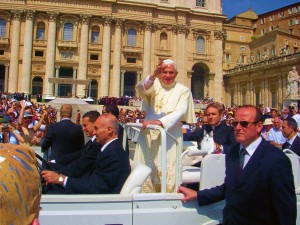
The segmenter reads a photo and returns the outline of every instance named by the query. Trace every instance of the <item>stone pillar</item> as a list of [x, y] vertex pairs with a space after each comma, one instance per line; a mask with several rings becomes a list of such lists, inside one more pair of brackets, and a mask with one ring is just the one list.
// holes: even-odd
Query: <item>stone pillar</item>
[[9, 70], [9, 64], [5, 64], [5, 72], [4, 87], [4, 92], [8, 92], [8, 80], [9, 72], [8, 74]]
[[32, 58], [32, 52], [33, 32], [33, 22], [35, 11], [30, 10], [26, 10], [28, 11], [25, 11], [26, 15], [25, 29], [24, 40], [23, 57], [22, 70], [22, 74], [20, 74], [19, 79], [20, 83], [19, 84], [19, 88], [18, 88], [20, 92], [24, 92], [26, 94], [30, 93], [31, 74]]
[[[81, 28], [80, 43], [79, 60], [78, 75], [78, 79], [84, 80], [87, 79], [87, 74], [88, 54], [88, 48], [89, 28], [89, 21], [91, 17], [91, 15], [81, 15]], [[83, 98], [85, 95], [85, 91], [86, 85], [77, 85], [76, 89], [77, 89], [76, 93], [79, 98]], [[74, 91], [75, 93], [75, 88]], [[72, 92], [73, 94], [73, 89]]]
[[[75, 92], [76, 88], [76, 84], [73, 84], [72, 87], [72, 98], [75, 98], [76, 96], [76, 90]], [[73, 67], [73, 80], [75, 81], [77, 78], [77, 67]], [[86, 89], [86, 85], [84, 85], [84, 89]], [[84, 95], [81, 97], [84, 97], [85, 93], [84, 91]]]
[[99, 97], [108, 96], [109, 94], [109, 82], [110, 62], [110, 57], [111, 33], [111, 26], [112, 18], [110, 17], [105, 17], [104, 20], [104, 25], [103, 44], [102, 52], [101, 69], [101, 73], [100, 92]]
[[14, 92], [18, 91], [17, 89], [18, 77], [19, 57], [20, 37], [20, 22], [22, 15], [23, 11], [17, 10], [13, 10], [11, 11], [13, 18], [13, 28], [12, 35], [11, 50], [11, 54], [9, 71], [9, 75], [8, 92], [14, 93]]
[[173, 43], [171, 48], [173, 59], [176, 63], [177, 61], [177, 31], [176, 27], [174, 27], [172, 28], [173, 36], [172, 43]]
[[266, 106], [270, 107], [269, 100], [269, 90], [268, 83], [268, 79], [265, 79], [264, 82], [265, 86], [264, 84], [264, 106]]
[[[55, 77], [58, 78], [59, 78], [59, 72], [60, 66], [56, 66], [55, 69]], [[55, 88], [55, 96], [58, 96], [58, 85], [60, 85], [56, 83], [54, 84]]]
[[120, 95], [123, 96], [124, 94], [124, 75], [126, 71], [124, 70], [122, 70], [121, 73], [121, 90]]
[[151, 37], [152, 23], [149, 21], [145, 21], [144, 24], [144, 46], [143, 63], [143, 76], [145, 77], [151, 73]]
[[[186, 36], [188, 32], [188, 30], [187, 26], [183, 25], [179, 25], [177, 31], [177, 59], [176, 64], [177, 62], [177, 69], [179, 76], [177, 76], [177, 81], [182, 84], [185, 84], [185, 80], [187, 77], [187, 72], [185, 63], [186, 61], [186, 50], [185, 46], [186, 40]], [[211, 91], [210, 94], [211, 96]]]
[[208, 86], [206, 95], [207, 93], [208, 95], [208, 97], [211, 98], [215, 95], [213, 95], [214, 91], [214, 85], [213, 85], [215, 82], [215, 74], [213, 73], [209, 73], [208, 78]]
[[120, 77], [121, 71], [120, 73], [121, 65], [121, 47], [122, 41], [121, 37], [122, 33], [123, 20], [119, 19], [116, 20], [115, 29], [114, 49], [113, 73], [112, 76], [113, 83], [111, 85], [111, 95], [114, 97], [120, 97]]
[[214, 33], [215, 40], [214, 43], [214, 49], [213, 51], [215, 55], [214, 63], [215, 71], [215, 91], [214, 95], [215, 101], [223, 102], [223, 92], [224, 94], [223, 85], [223, 70], [222, 66], [223, 48], [223, 33], [222, 31], [218, 31]]
[[283, 80], [282, 76], [279, 75], [278, 80], [278, 103], [277, 107], [278, 109], [282, 109], [283, 107], [283, 103], [282, 105], [283, 101], [283, 93], [282, 78]]
[[59, 13], [54, 12], [50, 12], [49, 14], [48, 12], [49, 24], [47, 40], [47, 44], [46, 63], [46, 69], [44, 83], [44, 92], [43, 90], [44, 96], [52, 96], [53, 94], [53, 84], [49, 83], [48, 79], [53, 77], [54, 73], [55, 52], [56, 44], [56, 21], [58, 14]]

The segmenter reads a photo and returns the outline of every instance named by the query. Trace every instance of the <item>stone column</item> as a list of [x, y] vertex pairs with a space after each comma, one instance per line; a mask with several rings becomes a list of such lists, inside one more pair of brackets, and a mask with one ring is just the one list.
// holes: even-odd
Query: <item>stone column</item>
[[110, 17], [105, 17], [104, 20], [104, 25], [103, 44], [102, 52], [101, 69], [101, 76], [100, 89], [100, 93], [99, 97], [108, 96], [109, 94], [109, 82], [110, 62], [110, 57], [111, 33], [111, 26], [112, 18]]
[[13, 28], [12, 35], [11, 50], [11, 54], [9, 71], [9, 75], [8, 92], [14, 93], [15, 92], [19, 90], [17, 90], [18, 76], [19, 58], [20, 38], [20, 22], [22, 15], [23, 11], [17, 10], [13, 10], [11, 11], [13, 18]]
[[149, 21], [145, 21], [144, 24], [144, 46], [143, 63], [143, 76], [145, 77], [151, 73], [151, 37], [152, 23]]
[[214, 33], [215, 40], [214, 43], [214, 49], [213, 51], [215, 55], [214, 64], [216, 77], [215, 75], [215, 91], [214, 95], [215, 101], [217, 101], [222, 102], [223, 100], [223, 76], [222, 60], [223, 54], [223, 33], [222, 31], [218, 31]]
[[269, 90], [268, 83], [268, 79], [265, 79], [264, 82], [265, 86], [264, 84], [264, 106], [266, 106], [270, 107], [269, 100]]
[[177, 29], [174, 25], [174, 27], [172, 27], [172, 31], [173, 35], [172, 40], [172, 46], [171, 48], [173, 59], [176, 63], [177, 61]]
[[283, 80], [282, 76], [279, 75], [278, 78], [278, 103], [277, 107], [278, 109], [282, 109], [283, 107], [283, 103], [282, 105], [283, 101], [283, 93], [282, 78]]
[[9, 72], [8, 74], [9, 70], [9, 64], [5, 64], [5, 72], [4, 87], [4, 92], [8, 92], [8, 80]]
[[54, 73], [55, 52], [56, 44], [56, 21], [58, 14], [59, 13], [54, 12], [50, 12], [49, 14], [48, 12], [49, 24], [47, 42], [46, 64], [46, 69], [44, 83], [44, 90], [43, 92], [44, 96], [52, 96], [53, 94], [53, 84], [49, 83], [48, 79], [53, 77]]
[[[60, 66], [56, 66], [55, 69], [55, 77], [58, 78], [59, 78], [59, 72]], [[58, 96], [58, 85], [60, 85], [56, 83], [54, 84], [55, 88], [55, 94], [53, 95]]]
[[[75, 81], [77, 78], [77, 67], [73, 67], [73, 80]], [[76, 90], [75, 92], [76, 88], [76, 84], [73, 84], [72, 87], [72, 98], [75, 98], [76, 94]], [[84, 85], [84, 90], [86, 87], [86, 85]], [[84, 97], [85, 93], [84, 94], [82, 97]]]
[[123, 96], [124, 94], [124, 75], [126, 71], [124, 70], [122, 70], [121, 73], [121, 88], [120, 95]]
[[122, 33], [123, 20], [119, 19], [116, 20], [115, 29], [114, 49], [113, 73], [112, 76], [113, 83], [111, 85], [111, 95], [115, 97], [119, 97], [120, 95], [120, 77], [121, 71], [120, 73], [121, 65], [121, 47], [122, 41], [121, 37]]
[[[90, 17], [91, 19], [91, 15], [81, 15], [81, 28], [80, 45], [79, 60], [78, 75], [78, 79], [84, 80], [87, 79], [87, 73], [88, 55], [88, 50], [89, 26], [88, 28]], [[77, 85], [76, 89], [77, 89], [76, 93], [79, 98], [83, 98], [85, 95], [85, 91], [86, 85]], [[75, 88], [74, 91], [75, 93]]]
[[[182, 84], [185, 84], [185, 80], [187, 76], [187, 72], [185, 63], [186, 61], [186, 50], [185, 46], [186, 40], [186, 36], [188, 32], [188, 29], [186, 25], [179, 25], [177, 31], [177, 59], [176, 64], [177, 62], [177, 69], [179, 76], [177, 76], [177, 81]], [[211, 91], [210, 94], [211, 96]]]
[[212, 94], [214, 93], [214, 89], [215, 77], [216, 75], [213, 73], [209, 73], [208, 80], [208, 97], [211, 98], [215, 95]]
[[22, 74], [20, 74], [19, 79], [20, 83], [19, 84], [19, 88], [18, 88], [20, 92], [24, 92], [26, 94], [30, 93], [31, 74], [32, 58], [32, 52], [33, 32], [33, 22], [35, 11], [30, 10], [26, 10], [28, 11], [25, 11], [26, 15], [25, 29], [24, 40], [23, 57], [22, 70]]

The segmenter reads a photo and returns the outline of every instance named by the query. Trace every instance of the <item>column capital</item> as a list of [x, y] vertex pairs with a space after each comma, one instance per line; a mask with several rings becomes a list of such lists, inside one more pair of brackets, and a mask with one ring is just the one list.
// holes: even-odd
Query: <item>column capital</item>
[[36, 12], [35, 10], [26, 10], [24, 11], [26, 20], [33, 20]]
[[92, 16], [87, 14], [82, 14], [80, 15], [81, 23], [82, 24], [88, 25], [90, 20]]
[[47, 12], [48, 18], [49, 21], [52, 22], [56, 22], [57, 18], [59, 14], [59, 12]]
[[60, 66], [55, 66], [55, 69], [60, 69]]
[[214, 36], [216, 40], [223, 40], [224, 38], [225, 32], [221, 30], [217, 31], [214, 31]]
[[74, 71], [75, 70], [78, 70], [78, 66], [73, 66]]
[[122, 28], [124, 24], [125, 20], [126, 19], [121, 19], [117, 18], [119, 19], [115, 19], [115, 27]]
[[113, 17], [109, 16], [104, 16], [102, 17], [104, 26], [110, 26], [113, 21]]
[[12, 19], [15, 20], [20, 21], [22, 16], [24, 12], [23, 10], [11, 10], [12, 15]]
[[143, 27], [145, 31], [151, 31], [153, 29], [153, 25], [152, 21], [144, 21], [143, 23]]
[[179, 34], [183, 34], [187, 35], [190, 31], [189, 26], [188, 26], [184, 24], [176, 24], [178, 25], [174, 25], [173, 28], [173, 32]]
[[124, 75], [126, 71], [127, 70], [121, 70], [121, 74]]
[[9, 67], [10, 66], [7, 62], [7, 64], [5, 64], [5, 67]]

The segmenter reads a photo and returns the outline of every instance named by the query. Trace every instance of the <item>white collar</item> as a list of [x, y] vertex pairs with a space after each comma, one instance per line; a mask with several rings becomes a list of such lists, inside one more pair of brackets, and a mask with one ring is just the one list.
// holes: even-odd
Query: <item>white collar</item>
[[246, 149], [248, 154], [251, 156], [253, 155], [258, 146], [261, 142], [262, 141], [262, 137], [260, 135], [256, 140], [247, 146], [244, 146], [240, 145], [240, 151], [243, 147], [244, 148]]

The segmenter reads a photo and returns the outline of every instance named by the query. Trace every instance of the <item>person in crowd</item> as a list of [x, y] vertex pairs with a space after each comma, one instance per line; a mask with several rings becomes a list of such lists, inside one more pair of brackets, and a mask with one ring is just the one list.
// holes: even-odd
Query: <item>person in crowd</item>
[[80, 124], [80, 122], [81, 114], [79, 108], [77, 111], [76, 120], [76, 124]]
[[224, 108], [222, 104], [217, 102], [211, 102], [213, 103], [209, 103], [206, 107], [205, 114], [207, 118], [208, 122], [208, 124], [203, 125], [201, 129], [195, 129], [195, 131], [191, 133], [191, 138], [189, 138], [189, 140], [196, 141], [200, 144], [198, 145], [201, 146], [201, 142], [205, 134], [208, 133], [212, 135], [215, 143], [215, 145], [214, 149], [219, 152], [225, 153], [226, 154], [228, 150], [233, 145], [236, 143], [232, 126], [228, 126], [221, 120], [223, 116]]
[[282, 121], [278, 118], [280, 117], [275, 117], [273, 123], [274, 126], [272, 127], [268, 133], [267, 138], [266, 140], [270, 142], [270, 144], [271, 144], [277, 147], [281, 148], [284, 143], [286, 142], [286, 138], [284, 137], [282, 133], [281, 126]]
[[262, 129], [263, 115], [259, 109], [250, 105], [245, 105], [238, 109], [235, 116], [234, 129], [236, 139], [238, 143], [230, 149], [226, 156], [226, 176], [223, 184], [219, 186], [199, 191], [195, 191], [181, 186], [177, 191], [184, 194], [182, 201], [198, 200], [199, 207], [220, 201], [225, 199], [226, 204], [223, 210], [223, 224], [266, 225], [296, 225], [297, 210], [295, 189], [291, 163], [288, 157], [281, 150], [270, 144], [262, 138], [260, 134]]
[[1, 130], [0, 137], [2, 143], [9, 143], [18, 145], [25, 142], [25, 140], [22, 136], [19, 131], [15, 129], [13, 125], [9, 122], [9, 120], [4, 117], [3, 117], [1, 118], [0, 119], [0, 126]]
[[47, 115], [47, 113], [43, 113], [43, 114], [39, 121], [33, 120], [34, 112], [32, 107], [32, 103], [21, 100], [20, 102], [21, 108], [21, 110], [18, 119], [17, 129], [18, 129], [25, 140], [26, 141], [20, 144], [28, 146], [36, 145], [36, 144], [34, 136], [35, 136], [35, 132], [40, 128], [44, 120]]
[[300, 107], [298, 107], [297, 113], [295, 113], [292, 117], [297, 123], [297, 131], [300, 132]]
[[6, 225], [10, 224], [19, 225], [39, 225], [38, 217], [40, 209], [41, 189], [41, 185], [40, 176], [37, 169], [34, 151], [24, 146], [0, 143], [0, 150], [1, 174], [1, 180], [0, 191], [1, 195], [0, 212], [0, 225]]
[[[169, 59], [164, 60], [160, 59], [154, 73], [148, 76], [136, 85], [137, 92], [142, 96], [143, 100], [142, 110], [146, 111], [146, 117], [142, 125], [142, 129], [139, 135], [135, 151], [134, 160], [143, 163], [152, 168], [152, 172], [143, 185], [142, 192], [159, 192], [161, 187], [160, 177], [161, 171], [161, 155], [160, 136], [159, 131], [144, 130], [149, 125], [157, 125], [162, 127], [177, 139], [179, 145], [179, 149], [182, 149], [183, 143], [181, 125], [181, 121], [184, 121], [188, 123], [195, 123], [194, 107], [192, 95], [189, 89], [175, 81], [177, 74], [177, 67], [175, 62]], [[176, 146], [173, 140], [167, 138], [166, 148], [167, 150], [167, 172], [167, 192], [175, 192], [178, 187], [175, 187], [176, 167]]]
[[72, 122], [71, 120], [72, 114], [72, 106], [69, 104], [63, 104], [60, 109], [60, 113], [61, 121], [50, 125], [46, 132], [46, 134], [41, 145], [42, 152], [45, 152], [51, 147], [50, 161], [54, 162], [58, 161], [64, 165], [71, 163], [70, 159], [69, 154], [73, 154], [75, 152], [80, 152], [80, 150], [84, 144], [84, 135], [81, 126]]
[[300, 138], [297, 134], [297, 125], [296, 121], [292, 118], [288, 118], [284, 120], [282, 124], [282, 130], [283, 136], [287, 138], [287, 141], [282, 145], [282, 149], [289, 149], [296, 153], [296, 154], [300, 156]]
[[[94, 131], [94, 124], [96, 120], [101, 114], [97, 111], [90, 111], [85, 113], [82, 117], [82, 122], [81, 126], [87, 137], [91, 138], [83, 147], [80, 152], [75, 152], [73, 156], [71, 154], [67, 156], [74, 157], [67, 161], [73, 161], [66, 165], [60, 164], [60, 161], [53, 163], [50, 162], [49, 165], [51, 169], [67, 176], [76, 177], [83, 175], [87, 171], [91, 170], [95, 163], [100, 150], [102, 146], [96, 141], [96, 137], [97, 136], [93, 135]], [[81, 154], [78, 159], [78, 153]]]
[[76, 178], [74, 177], [68, 176], [47, 170], [41, 172], [43, 179], [49, 184], [56, 184], [60, 186], [60, 190], [56, 189], [54, 193], [81, 194], [118, 194], [130, 173], [129, 157], [124, 150], [121, 143], [118, 139], [118, 130], [119, 128], [118, 121], [112, 114], [104, 114], [99, 116], [94, 125], [94, 130], [93, 134], [96, 135], [96, 141], [103, 146], [97, 157], [96, 163], [94, 167], [81, 176]]
[[264, 120], [263, 125], [263, 129], [261, 133], [262, 137], [266, 140], [267, 140], [268, 134], [270, 130], [271, 130], [273, 126], [273, 122], [272, 122], [271, 118], [267, 118], [265, 119]]
[[278, 117], [277, 109], [273, 108], [271, 110], [271, 118], [273, 122], [274, 120], [275, 119], [273, 118]]
[[[119, 118], [119, 114], [120, 112], [118, 106], [115, 104], [106, 104], [108, 105], [104, 105], [102, 109], [102, 114], [109, 113], [113, 115], [118, 119]], [[118, 138], [123, 144], [123, 140], [124, 130], [123, 126], [119, 123], [119, 129]], [[129, 146], [128, 139], [126, 139], [126, 145], [125, 150], [129, 156]]]

